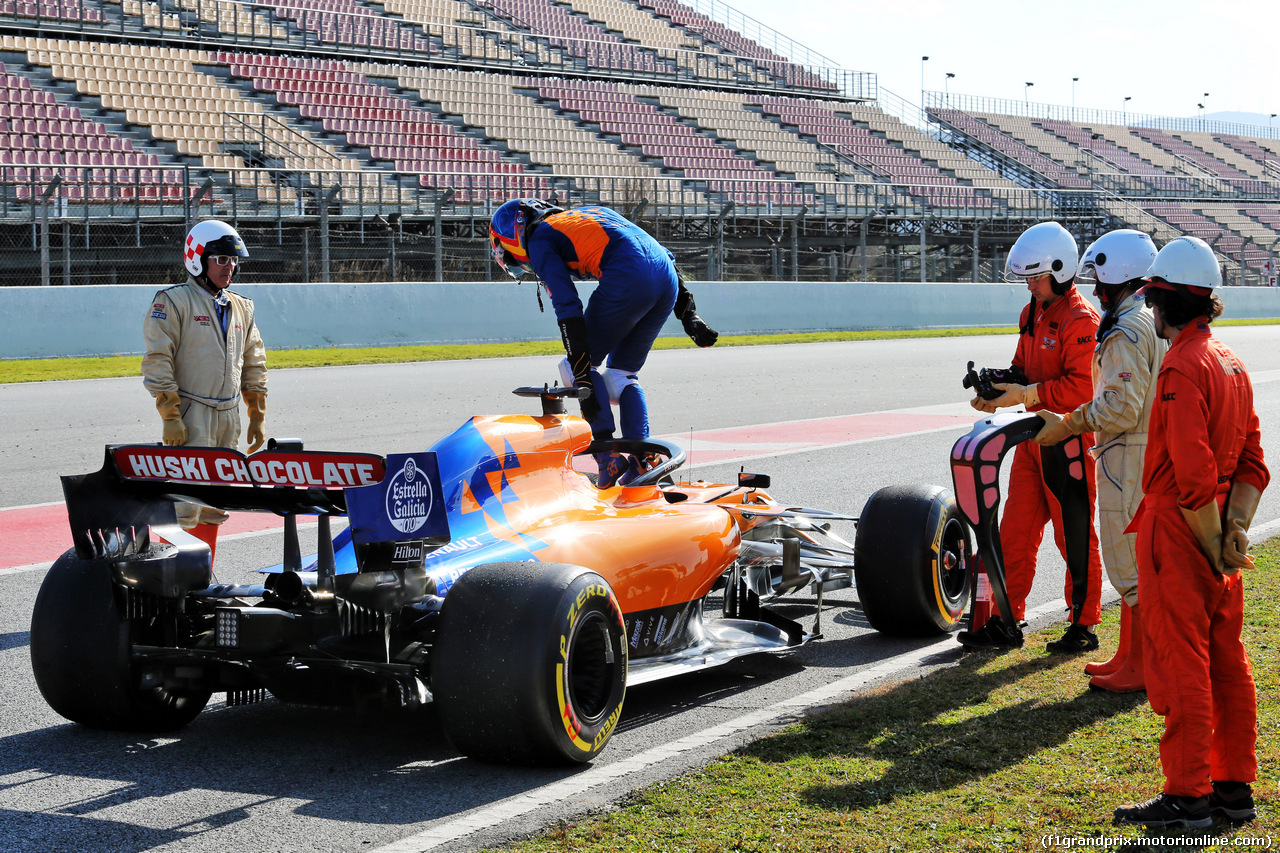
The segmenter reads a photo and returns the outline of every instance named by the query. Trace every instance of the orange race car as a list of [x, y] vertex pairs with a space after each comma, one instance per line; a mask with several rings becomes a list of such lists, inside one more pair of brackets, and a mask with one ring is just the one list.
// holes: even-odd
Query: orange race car
[[[149, 445], [111, 446], [101, 472], [63, 479], [75, 547], [52, 566], [35, 601], [30, 643], [37, 686], [56, 712], [85, 725], [128, 730], [174, 730], [193, 720], [214, 692], [226, 691], [228, 704], [246, 704], [270, 693], [283, 701], [329, 705], [380, 702], [411, 706], [434, 702], [443, 732], [460, 751], [482, 761], [531, 764], [585, 762], [604, 748], [617, 724], [627, 686], [715, 666], [743, 655], [791, 649], [819, 636], [822, 593], [856, 583], [864, 614], [876, 629], [901, 635], [946, 632], [960, 619], [969, 595], [970, 539], [950, 493], [937, 486], [883, 488], [867, 501], [853, 546], [830, 531], [832, 522], [857, 518], [781, 504], [769, 495], [767, 476], [743, 473], [736, 484], [674, 483], [684, 452], [662, 441], [592, 443], [587, 422], [563, 412], [572, 388], [518, 388], [516, 394], [542, 399], [542, 415], [476, 416], [425, 452], [387, 456], [314, 452], [284, 442], [247, 457], [233, 450]], [[265, 569], [262, 584], [214, 584], [208, 547], [176, 526], [173, 500], [191, 500], [226, 509], [277, 512], [285, 517], [284, 562]], [[645, 456], [653, 466], [630, 484], [601, 490], [573, 466], [574, 456], [612, 449]], [[769, 600], [803, 589], [817, 595], [810, 629], [769, 609]], [[318, 515], [320, 553], [303, 559], [295, 527], [298, 515]], [[346, 528], [330, 539], [330, 518], [346, 516]]]

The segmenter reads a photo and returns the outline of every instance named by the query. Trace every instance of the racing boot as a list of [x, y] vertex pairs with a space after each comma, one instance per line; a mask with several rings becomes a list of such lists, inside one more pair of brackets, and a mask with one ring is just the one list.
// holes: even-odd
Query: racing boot
[[957, 634], [957, 641], [969, 648], [1020, 648], [1023, 644], [1023, 636], [1022, 631], [1018, 626], [1006, 627], [1000, 615], [996, 614], [991, 617], [983, 627], [975, 631], [962, 631]]
[[1137, 692], [1145, 690], [1145, 673], [1143, 661], [1143, 637], [1139, 609], [1136, 605], [1131, 608], [1131, 623], [1128, 653], [1121, 666], [1113, 672], [1095, 676], [1089, 680], [1089, 686], [1094, 689], [1120, 693]]
[[186, 531], [207, 544], [210, 550], [210, 561], [212, 566], [216, 555], [217, 539], [220, 526], [216, 524], [204, 523], [200, 523]]
[[627, 456], [617, 452], [595, 454], [595, 458], [598, 466], [598, 474], [597, 487], [601, 489], [610, 488], [617, 484], [620, 478], [628, 472], [629, 464]]
[[1116, 652], [1110, 660], [1103, 662], [1091, 662], [1085, 665], [1084, 672], [1090, 676], [1108, 675], [1120, 669], [1129, 650], [1132, 617], [1129, 605], [1122, 599], [1121, 604], [1120, 633]]
[[618, 478], [617, 485], [628, 485], [638, 477], [650, 470], [653, 466], [653, 459], [647, 454], [638, 454], [631, 457], [626, 471]]

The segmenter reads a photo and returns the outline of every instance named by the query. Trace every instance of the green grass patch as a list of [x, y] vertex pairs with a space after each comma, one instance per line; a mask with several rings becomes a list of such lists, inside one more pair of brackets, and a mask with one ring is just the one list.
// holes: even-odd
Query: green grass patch
[[[1145, 800], [1162, 789], [1157, 746], [1164, 724], [1148, 707], [1145, 693], [1120, 695], [1089, 691], [1080, 658], [1047, 655], [1043, 643], [1061, 634], [1060, 625], [1030, 637], [1021, 651], [967, 654], [956, 664], [810, 715], [803, 722], [715, 761], [702, 770], [639, 791], [615, 812], [561, 825], [509, 849], [529, 853], [548, 851], [662, 851], [668, 853], [875, 851], [1010, 851], [1088, 849], [1213, 850], [1268, 845], [1267, 839], [1280, 840], [1275, 793], [1280, 764], [1277, 646], [1280, 639], [1280, 543], [1273, 541], [1255, 550], [1259, 569], [1247, 575], [1245, 641], [1252, 659], [1259, 696], [1259, 781], [1254, 787], [1260, 817], [1250, 825], [1217, 822], [1212, 830], [1172, 833], [1228, 840], [1186, 847], [1155, 831], [1111, 825], [1115, 806]], [[1104, 650], [1115, 648], [1119, 609], [1111, 607], [1099, 629]]]
[[[272, 369], [393, 363], [548, 355], [563, 355], [563, 346], [558, 340], [466, 345], [424, 345], [348, 348], [333, 347], [320, 349], [271, 349], [268, 341], [268, 367]], [[0, 383], [104, 378], [140, 375], [141, 358], [137, 356], [0, 360]], [[722, 336], [716, 346], [743, 346], [909, 338], [946, 337], [1016, 333], [1016, 327], [973, 329], [856, 331], [761, 335]], [[682, 349], [695, 347], [688, 338], [658, 338], [654, 349]]]
[[[563, 355], [560, 341], [541, 341], [464, 345], [421, 345], [351, 348], [332, 347], [319, 349], [272, 349], [268, 340], [268, 368], [275, 369], [531, 356]], [[140, 375], [141, 358], [136, 356], [0, 360], [0, 383], [107, 378]], [[716, 346], [725, 347], [896, 339], [931, 338], [1015, 334], [1017, 327], [984, 327], [955, 329], [843, 331], [727, 336], [721, 336]], [[695, 345], [686, 337], [665, 337], [657, 339], [654, 350], [691, 349]], [[1277, 324], [1280, 320], [1219, 320], [1217, 326]]]

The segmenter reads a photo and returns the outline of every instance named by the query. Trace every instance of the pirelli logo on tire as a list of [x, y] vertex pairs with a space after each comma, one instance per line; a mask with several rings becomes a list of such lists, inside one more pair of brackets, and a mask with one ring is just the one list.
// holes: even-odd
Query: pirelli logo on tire
[[[583, 756], [594, 755], [606, 745], [616, 727], [621, 711], [627, 661], [624, 620], [616, 598], [608, 584], [597, 576], [561, 601], [566, 603], [558, 645], [559, 656], [555, 666], [556, 698], [569, 748], [578, 750]], [[600, 678], [606, 672], [614, 675]]]

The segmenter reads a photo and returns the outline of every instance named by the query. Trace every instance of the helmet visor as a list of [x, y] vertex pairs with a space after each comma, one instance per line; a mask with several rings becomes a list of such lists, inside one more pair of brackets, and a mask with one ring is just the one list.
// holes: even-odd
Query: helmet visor
[[1049, 277], [1050, 281], [1055, 281], [1052, 273], [1048, 271], [1037, 271], [1030, 274], [1019, 274], [1014, 272], [1010, 269], [1006, 267], [1003, 277], [1003, 281], [1007, 283], [1026, 284], [1032, 279], [1043, 277]]
[[497, 235], [493, 235], [491, 239], [491, 250], [494, 261], [513, 279], [518, 279], [525, 274], [533, 272], [528, 265], [519, 261], [515, 257], [506, 247]]

